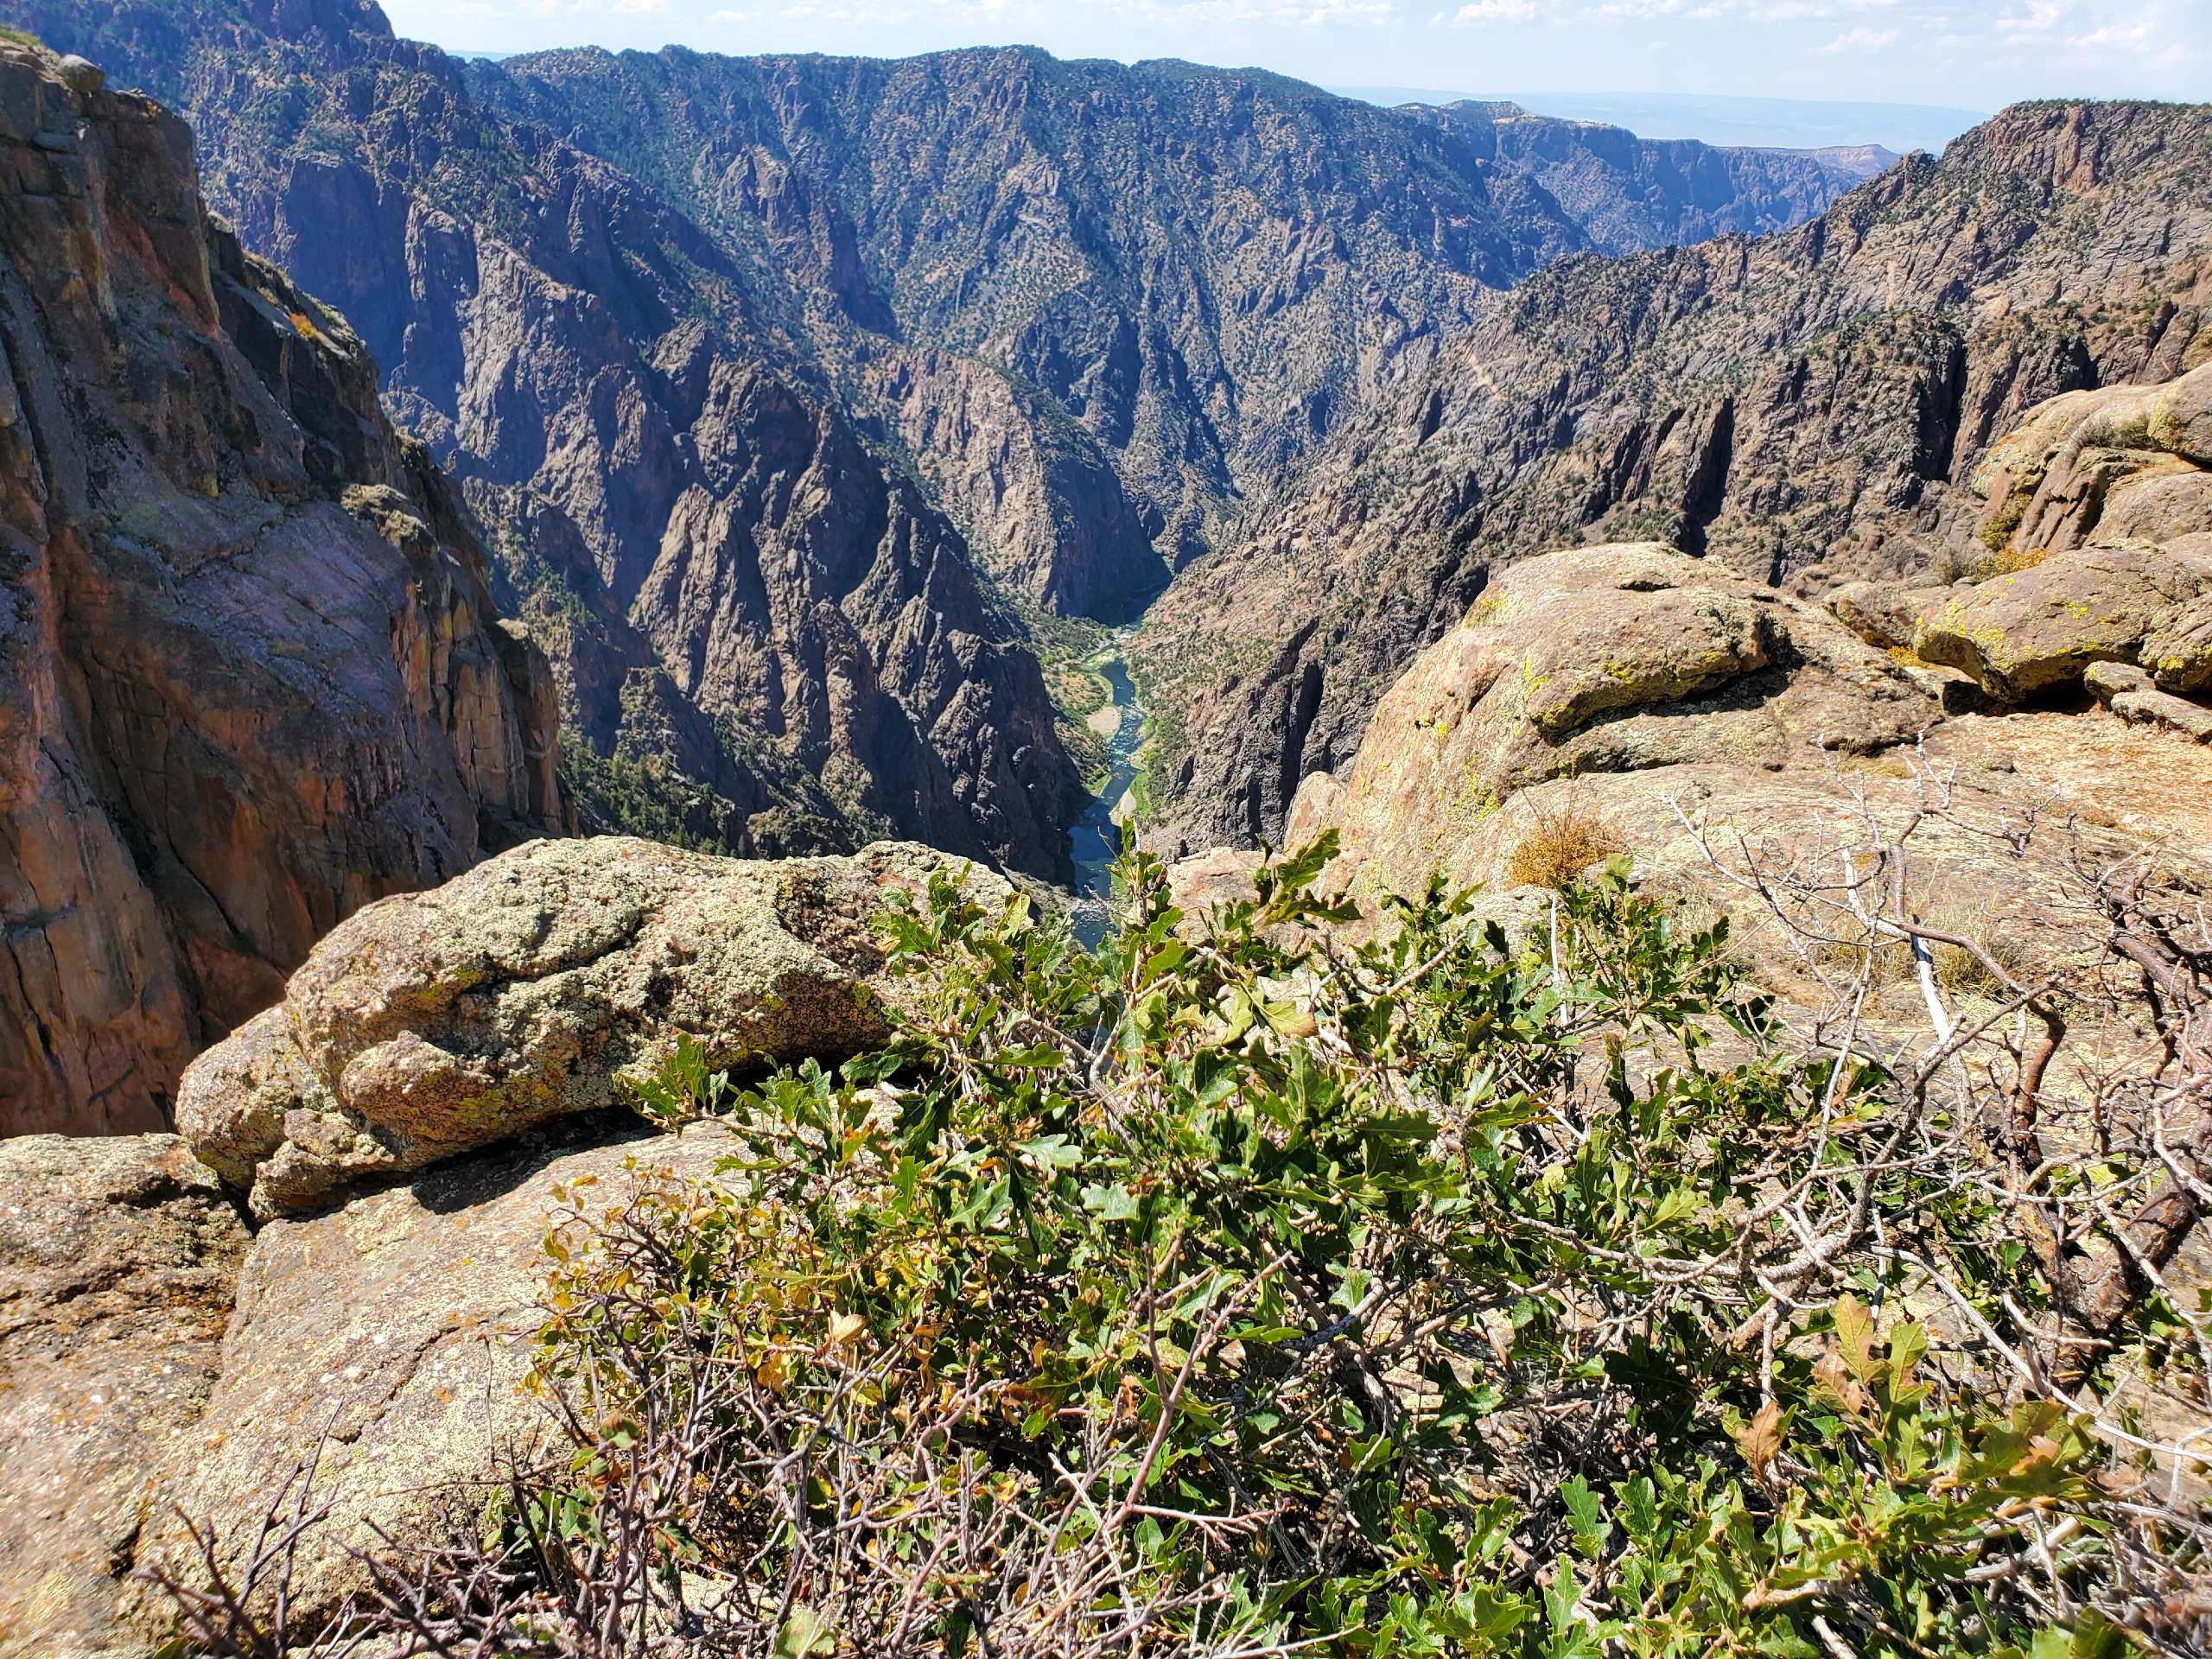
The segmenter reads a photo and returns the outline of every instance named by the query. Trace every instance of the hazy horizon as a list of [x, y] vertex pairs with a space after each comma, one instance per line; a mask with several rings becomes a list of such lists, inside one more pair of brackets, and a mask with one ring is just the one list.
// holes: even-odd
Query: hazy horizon
[[385, 0], [396, 29], [457, 51], [498, 54], [577, 44], [649, 50], [671, 44], [722, 53], [808, 51], [896, 57], [956, 47], [1034, 44], [1063, 57], [1179, 58], [1228, 67], [1258, 66], [1321, 85], [1370, 88], [1548, 86], [1559, 96], [1620, 98], [1658, 94], [1929, 105], [1949, 110], [1993, 110], [2025, 98], [2077, 96], [2202, 99], [2212, 82], [2212, 0]]

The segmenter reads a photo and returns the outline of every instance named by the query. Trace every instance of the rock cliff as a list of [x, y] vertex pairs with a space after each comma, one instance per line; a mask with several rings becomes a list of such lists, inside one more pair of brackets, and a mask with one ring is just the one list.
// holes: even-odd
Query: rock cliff
[[1792, 223], [1857, 182], [1859, 170], [1811, 156], [1656, 145], [1578, 124], [1374, 110], [1270, 75], [1166, 65], [1065, 64], [1027, 50], [947, 53], [907, 61], [563, 52], [466, 67], [394, 35], [376, 7], [347, 0], [11, 0], [3, 12], [173, 101], [201, 127], [213, 197], [246, 241], [351, 315], [386, 368], [391, 407], [471, 488], [522, 613], [564, 671], [571, 758], [587, 817], [749, 852], [825, 851], [899, 834], [1052, 871], [1078, 798], [1019, 607], [1118, 619], [1370, 395], [1425, 367], [1489, 291], [1566, 252]]
[[569, 724], [619, 776], [582, 799], [588, 819], [604, 823], [639, 793], [690, 832], [743, 851], [852, 847], [888, 832], [1052, 873], [1083, 798], [1036, 662], [980, 590], [966, 540], [883, 439], [863, 431], [787, 332], [744, 261], [644, 181], [479, 103], [458, 64], [434, 48], [397, 40], [373, 5], [71, 5], [23, 13], [33, 29], [107, 57], [112, 70], [172, 99], [202, 127], [211, 196], [234, 214], [242, 238], [352, 316], [385, 365], [390, 408], [458, 478], [486, 520], [517, 611], [570, 664]]
[[[1778, 230], [1819, 212], [1861, 175], [1804, 155], [1649, 143], [1618, 130], [1462, 105], [1451, 111], [1376, 109], [1276, 75], [1179, 63], [1061, 62], [1032, 48], [946, 52], [902, 60], [563, 51], [470, 67], [478, 95], [667, 188], [702, 223], [797, 278], [797, 305], [826, 359], [883, 351], [882, 336], [974, 356], [1043, 393], [1119, 469], [1144, 527], [1174, 563], [1205, 548], [1240, 496], [1266, 487], [1373, 393], [1432, 360], [1441, 340], [1471, 318], [1482, 296], [1567, 252], [1646, 248], [1733, 230]], [[1137, 564], [1072, 545], [1061, 557], [1130, 581]], [[985, 524], [979, 547], [1018, 528]]]
[[1763, 581], [1815, 593], [1853, 578], [1908, 576], [1944, 582], [1986, 559], [1973, 474], [1991, 445], [2044, 398], [2077, 389], [2170, 379], [2203, 361], [2212, 340], [2201, 319], [2212, 289], [2212, 112], [2201, 106], [2045, 104], [2018, 106], [1954, 143], [1941, 160], [1916, 156], [1794, 232], [1616, 259], [1568, 259], [1495, 301], [1432, 372], [1348, 427], [1292, 484], [1246, 514], [1234, 543], [1184, 575], [1154, 614], [1135, 660], [1164, 736], [1154, 792], [1164, 841], [1192, 848], [1281, 835], [1301, 777], [1347, 766], [1377, 699], [1415, 654], [1459, 621], [1499, 566], [1562, 544], [1657, 536]]
[[0, 976], [0, 1135], [48, 1128], [86, 1133], [164, 1127], [180, 1069], [207, 1042], [270, 1003], [313, 942], [367, 899], [443, 881], [493, 849], [566, 823], [554, 772], [555, 698], [543, 659], [496, 611], [483, 558], [448, 482], [378, 412], [376, 367], [343, 320], [249, 254], [205, 215], [184, 124], [142, 97], [106, 88], [92, 66], [0, 45], [0, 904], [7, 971]]

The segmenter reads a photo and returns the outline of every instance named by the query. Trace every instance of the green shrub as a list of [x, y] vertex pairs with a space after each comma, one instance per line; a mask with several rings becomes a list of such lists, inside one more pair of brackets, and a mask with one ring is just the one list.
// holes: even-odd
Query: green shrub
[[[1564, 893], [1556, 960], [1520, 959], [1441, 890], [1394, 907], [1378, 943], [1322, 948], [1308, 925], [1348, 915], [1311, 893], [1327, 843], [1261, 871], [1257, 899], [1224, 909], [1201, 943], [1181, 936], [1156, 864], [1130, 864], [1135, 920], [1093, 956], [1014, 905], [987, 911], [948, 881], [882, 918], [899, 966], [924, 989], [893, 1047], [831, 1076], [810, 1065], [715, 1105], [745, 1146], [720, 1186], [659, 1189], [563, 1268], [545, 1349], [548, 1388], [622, 1405], [623, 1429], [697, 1410], [702, 1376], [739, 1379], [709, 1414], [735, 1425], [680, 1504], [683, 1562], [747, 1602], [753, 1652], [1272, 1652], [1290, 1643], [1344, 1654], [2093, 1655], [2125, 1645], [2094, 1604], [2111, 1517], [2091, 1477], [2101, 1452], [2062, 1402], [2007, 1395], [1935, 1321], [1910, 1261], [1940, 1259], [1980, 1319], [2037, 1298], [2012, 1257], [1956, 1243], [1996, 1232], [1971, 1187], [1870, 1173], [1842, 1148], [1899, 1147], [1896, 1094], [1878, 1067], [1791, 1060], [1727, 957], [1725, 922], [1690, 933], [1618, 873]], [[588, 1514], [608, 1489], [587, 1483], [565, 1497]], [[703, 1096], [697, 1077], [658, 1103]]]
[[[583, 1192], [546, 1243], [556, 1262], [534, 1383], [553, 1412], [552, 1457], [518, 1464], [473, 1539], [380, 1565], [378, 1595], [317, 1654], [887, 1656], [1421, 1656], [2088, 1659], [2141, 1647], [2201, 1651], [2202, 1523], [2113, 1452], [2129, 1443], [2048, 1382], [2063, 1289], [1963, 1140], [1917, 1073], [1793, 1046], [1732, 958], [1725, 918], [1695, 929], [1616, 869], [1563, 890], [1541, 942], [1525, 954], [1441, 887], [1389, 905], [1364, 943], [1348, 944], [1351, 907], [1313, 893], [1334, 838], [1258, 870], [1255, 893], [1194, 927], [1172, 906], [1156, 861], [1124, 859], [1125, 928], [1093, 952], [1014, 899], [992, 908], [946, 877], [880, 918], [894, 972], [912, 977], [892, 1046], [830, 1074], [811, 1062], [743, 1087], [683, 1045], [639, 1103], [658, 1122], [715, 1118], [735, 1149], [711, 1181], [650, 1180], [607, 1209]], [[2097, 1341], [2195, 1376], [2184, 1328], [2152, 1297]], [[207, 1653], [276, 1651], [214, 1594]]]

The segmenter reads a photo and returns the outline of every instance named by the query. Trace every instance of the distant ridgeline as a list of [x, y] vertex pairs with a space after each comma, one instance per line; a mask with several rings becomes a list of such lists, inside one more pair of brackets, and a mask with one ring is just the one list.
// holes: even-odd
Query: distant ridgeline
[[1494, 293], [1560, 257], [1781, 229], [1821, 212], [1859, 172], [1817, 158], [1655, 143], [1569, 124], [1376, 109], [1278, 76], [1173, 64], [1062, 63], [1033, 50], [955, 51], [905, 61], [564, 51], [468, 63], [395, 35], [369, 0], [4, 0], [0, 16], [169, 101], [195, 124], [206, 196], [242, 238], [351, 320], [383, 368], [385, 404], [464, 483], [512, 606], [553, 658], [586, 823], [640, 825], [732, 851], [805, 852], [895, 833], [1064, 877], [1065, 832], [1085, 805], [1060, 670], [1096, 642], [1056, 617], [1119, 620], [1375, 397], [1427, 367]]

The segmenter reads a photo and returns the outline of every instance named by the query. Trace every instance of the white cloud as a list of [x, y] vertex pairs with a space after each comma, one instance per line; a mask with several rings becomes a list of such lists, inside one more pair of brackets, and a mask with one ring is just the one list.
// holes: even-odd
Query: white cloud
[[1825, 55], [1854, 52], [1876, 52], [1885, 50], [1895, 45], [1900, 37], [1897, 29], [1878, 30], [1862, 26], [1844, 32], [1817, 49]]
[[1504, 22], [1521, 23], [1533, 22], [1538, 14], [1534, 0], [1471, 0], [1471, 3], [1462, 5], [1449, 19], [1452, 25], [1461, 27], [1488, 22]]

